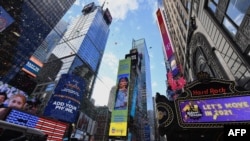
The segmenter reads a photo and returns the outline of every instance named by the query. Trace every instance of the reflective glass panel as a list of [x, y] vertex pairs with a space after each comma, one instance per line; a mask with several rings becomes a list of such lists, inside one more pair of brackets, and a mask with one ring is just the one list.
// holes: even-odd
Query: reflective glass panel
[[250, 5], [250, 1], [248, 0], [230, 0], [227, 10], [226, 14], [231, 18], [236, 25], [240, 26], [240, 25], [247, 10]]

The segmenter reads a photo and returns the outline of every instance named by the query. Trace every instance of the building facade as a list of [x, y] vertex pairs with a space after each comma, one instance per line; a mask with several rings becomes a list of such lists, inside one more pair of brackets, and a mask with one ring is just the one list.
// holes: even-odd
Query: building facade
[[98, 126], [96, 132], [96, 134], [94, 136], [95, 141], [108, 141], [109, 124], [111, 116], [111, 113], [108, 107], [106, 106], [98, 106], [97, 108], [96, 106], [96, 111], [97, 115], [96, 113], [95, 121], [97, 122]]
[[[52, 52], [50, 57], [44, 66], [40, 73], [43, 74], [40, 78], [42, 83], [36, 88], [41, 87], [46, 88], [49, 82], [55, 83], [60, 79], [61, 75], [66, 73], [70, 74], [74, 74], [84, 79], [86, 84], [86, 89], [83, 97], [91, 98], [92, 91], [99, 67], [103, 54], [108, 37], [109, 33], [109, 25], [111, 24], [112, 18], [110, 14], [108, 9], [104, 10], [102, 7], [94, 5], [96, 3], [90, 3], [83, 8], [82, 13], [79, 17], [77, 17], [70, 23], [66, 32]], [[37, 92], [35, 88], [34, 92], [37, 96]], [[49, 93], [46, 97], [50, 98]]]
[[0, 73], [0, 80], [7, 83], [16, 75], [27, 62], [35, 51], [41, 44], [45, 38], [49, 33], [55, 26], [63, 16], [70, 7], [71, 7], [75, 0], [62, 1], [58, 0], [53, 1], [49, 2], [45, 0], [38, 1], [34, 0], [14, 1], [9, 1], [1, 0], [0, 5], [1, 13], [0, 18], [3, 24], [0, 30], [1, 33], [0, 38], [0, 51], [3, 55], [1, 56]]
[[[232, 83], [232, 89], [236, 89], [240, 94], [249, 93], [250, 78], [249, 55], [249, 23], [250, 1], [224, 0], [163, 0], [163, 7], [159, 8], [164, 20], [164, 26], [167, 30], [171, 44], [172, 54], [175, 55], [175, 59], [179, 73], [176, 75], [167, 75], [167, 79], [179, 80], [183, 75], [188, 84], [194, 84], [191, 82], [200, 82], [203, 80], [215, 79], [218, 81], [226, 81]], [[195, 139], [196, 137], [200, 138], [200, 132], [206, 131], [206, 134], [201, 133], [204, 140], [223, 140], [220, 135], [223, 130], [224, 129], [213, 126], [205, 126], [209, 129], [191, 128], [190, 127], [197, 127], [197, 123], [189, 127], [187, 127], [182, 126], [180, 121], [184, 119], [177, 121], [175, 117], [171, 125], [164, 126], [166, 130], [159, 130], [160, 135], [168, 134], [168, 140], [178, 140], [180, 134], [182, 135], [182, 140], [186, 140]], [[175, 104], [182, 100], [189, 101], [194, 98], [191, 94], [184, 90], [182, 97], [177, 98], [174, 102], [166, 100], [169, 105]], [[167, 64], [169, 70], [173, 70], [173, 65], [172, 58], [169, 58], [167, 50], [164, 50]], [[180, 115], [179, 107], [175, 105], [172, 109], [176, 115]], [[208, 89], [215, 87], [206, 81]], [[199, 101], [206, 96], [202, 95], [196, 100]], [[209, 75], [206, 77], [201, 77], [201, 73]], [[207, 99], [213, 101], [212, 96], [208, 96]], [[221, 122], [221, 124], [231, 123], [229, 119], [227, 122]], [[175, 137], [170, 139], [172, 132]], [[223, 95], [216, 96], [223, 99]], [[214, 123], [216, 120], [207, 123]], [[176, 129], [171, 127], [176, 125]], [[182, 132], [176, 134], [178, 130]], [[191, 134], [189, 133], [197, 133], [197, 135]], [[235, 90], [232, 94], [236, 94]], [[232, 99], [235, 95], [231, 95]], [[204, 86], [205, 82], [201, 84]], [[213, 92], [209, 92], [210, 95]], [[234, 119], [234, 121], [240, 119]]]
[[197, 79], [197, 73], [202, 71], [209, 73], [210, 77], [234, 81], [238, 90], [250, 90], [250, 76], [249, 78], [250, 69], [249, 54], [250, 50], [248, 32], [249, 34], [249, 21], [250, 3], [249, 1], [223, 0], [189, 0], [167, 1], [163, 0], [165, 16], [177, 59], [177, 63], [182, 65], [184, 75], [188, 82], [190, 82]]
[[142, 132], [143, 136], [140, 138], [148, 141], [147, 137], [144, 137], [145, 133], [144, 127], [146, 123], [150, 128], [150, 139], [148, 140], [152, 141], [154, 140], [154, 120], [153, 109], [152, 92], [151, 79], [150, 64], [150, 60], [146, 43], [145, 39], [139, 39], [137, 40], [133, 40], [132, 43], [132, 49], [137, 49], [140, 59], [141, 66], [140, 67], [140, 74], [138, 77], [141, 79], [138, 79], [138, 86], [140, 86], [138, 89], [140, 94], [138, 96], [138, 109], [137, 107], [138, 112], [143, 113], [145, 114], [140, 116], [143, 116], [143, 118], [137, 120], [146, 120], [144, 121], [143, 121], [141, 127], [143, 128], [140, 130], [144, 131]]

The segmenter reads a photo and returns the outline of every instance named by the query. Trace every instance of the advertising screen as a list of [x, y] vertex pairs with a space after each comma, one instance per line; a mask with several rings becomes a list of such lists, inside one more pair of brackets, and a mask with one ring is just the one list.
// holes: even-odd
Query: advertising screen
[[3, 83], [1, 80], [0, 82], [0, 103], [1, 107], [8, 107], [20, 109], [24, 108], [25, 105], [28, 98], [28, 94], [25, 92], [10, 85], [6, 83]]
[[174, 53], [170, 58], [169, 60], [172, 72], [173, 76], [176, 76], [179, 72], [176, 61]]
[[132, 105], [131, 103], [132, 106], [131, 107], [130, 116], [134, 118], [136, 109], [136, 101], [138, 93], [138, 87], [137, 89], [138, 85], [137, 81], [138, 81], [136, 77], [136, 81], [134, 87], [133, 92]]
[[78, 110], [80, 106], [80, 102], [83, 98], [83, 94], [85, 89], [85, 83], [83, 79], [77, 76], [70, 74], [63, 74], [60, 79], [54, 91], [54, 93], [48, 103], [46, 109], [45, 107], [44, 115], [50, 117], [52, 117], [56, 119], [72, 123], [74, 123], [76, 119], [78, 114]]
[[130, 76], [131, 62], [131, 58], [127, 58], [119, 61], [118, 75], [117, 80], [117, 86], [116, 95], [115, 99], [114, 106], [111, 117], [111, 122], [109, 132], [109, 136], [127, 136], [127, 123], [128, 111], [128, 107], [129, 87]]
[[43, 63], [41, 62], [33, 56], [31, 56], [31, 57], [28, 61], [24, 66], [22, 69], [23, 71], [29, 74], [34, 77], [36, 77], [39, 71], [43, 66]]
[[68, 124], [57, 121], [47, 119], [33, 115], [21, 111], [15, 110], [13, 109], [8, 115], [5, 120], [6, 122], [13, 123], [15, 124], [24, 126], [38, 129], [42, 131], [46, 134], [48, 135], [48, 140], [62, 140], [64, 134], [67, 128], [67, 125]]
[[1, 32], [5, 29], [11, 24], [15, 21], [14, 20], [2, 6], [0, 6], [0, 12], [1, 10], [0, 19], [0, 32]]
[[164, 22], [163, 16], [160, 9], [158, 9], [156, 13], [158, 21], [159, 27], [160, 28], [163, 41], [167, 57], [167, 59], [171, 59], [170, 58], [173, 54], [172, 46], [170, 40], [169, 35], [168, 37], [168, 32], [166, 26]]
[[237, 122], [250, 121], [250, 96], [236, 96], [238, 97], [217, 98], [210, 99], [196, 100], [191, 100], [181, 101], [179, 102], [179, 106], [181, 113], [182, 121], [185, 123], [207, 123], [228, 122]]

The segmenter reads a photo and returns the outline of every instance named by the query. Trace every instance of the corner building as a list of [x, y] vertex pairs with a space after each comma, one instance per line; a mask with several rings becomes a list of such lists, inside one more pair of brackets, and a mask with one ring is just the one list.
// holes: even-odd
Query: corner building
[[168, 25], [169, 32], [177, 58], [176, 62], [182, 66], [184, 75], [188, 82], [191, 82], [197, 79], [197, 73], [203, 71], [209, 73], [210, 76], [216, 78], [235, 81], [237, 90], [250, 90], [250, 42], [249, 38], [250, 28], [249, 20], [250, 8], [250, 1], [224, 0], [163, 0], [163, 7], [165, 15], [165, 19]]
[[31, 56], [40, 45], [49, 33], [55, 26], [76, 0], [69, 0], [65, 1], [57, 0], [50, 1], [44, 0], [17, 0], [0, 0], [0, 9], [1, 13], [0, 17], [1, 21], [0, 36], [0, 53], [2, 54], [0, 57], [0, 80], [7, 83], [14, 77], [27, 62]]

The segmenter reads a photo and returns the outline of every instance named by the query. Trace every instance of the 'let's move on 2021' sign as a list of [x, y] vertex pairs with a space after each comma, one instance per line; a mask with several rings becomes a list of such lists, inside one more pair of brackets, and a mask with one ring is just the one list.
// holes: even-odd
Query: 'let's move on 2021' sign
[[250, 96], [238, 96], [236, 97], [232, 97], [214, 98], [206, 99], [194, 100], [190, 100], [180, 101], [179, 104], [179, 109], [181, 113], [182, 122], [185, 123], [217, 123], [224, 122], [222, 123], [231, 122], [245, 122], [250, 121]]

